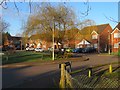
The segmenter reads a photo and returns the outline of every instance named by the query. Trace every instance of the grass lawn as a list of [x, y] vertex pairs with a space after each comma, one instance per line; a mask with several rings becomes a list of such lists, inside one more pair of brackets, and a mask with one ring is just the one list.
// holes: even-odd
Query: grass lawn
[[[52, 61], [52, 56], [50, 52], [43, 52], [43, 53], [32, 51], [15, 51], [17, 52], [10, 54], [9, 52], [9, 56], [6, 52], [5, 55], [0, 55], [1, 58], [2, 56], [2, 63], [3, 65], [6, 64], [18, 63], [23, 62], [39, 62]], [[58, 56], [55, 54], [55, 60], [63, 60], [63, 58]], [[71, 55], [68, 55], [69, 58]]]
[[12, 54], [8, 55], [6, 55], [6, 54], [2, 56], [2, 64], [9, 64], [13, 63], [26, 62], [40, 61], [41, 61], [45, 60], [43, 61], [51, 60], [50, 54], [42, 53], [38, 52], [26, 51], [19, 51]]
[[119, 51], [115, 53], [111, 53], [111, 55], [115, 55], [120, 56], [120, 49]]
[[[111, 73], [110, 74], [107, 68], [107, 70], [103, 70], [93, 75], [89, 78], [86, 72], [86, 75], [85, 73], [83, 74], [79, 74], [73, 77], [74, 78], [73, 81], [77, 83], [73, 84], [74, 87], [84, 87], [85, 89], [85, 85], [86, 86], [90, 88], [118, 88], [119, 84], [118, 85], [119, 80], [120, 72], [119, 74], [120, 70], [120, 65], [119, 67], [117, 66], [113, 68], [113, 72]], [[75, 71], [70, 74], [75, 74], [76, 73], [81, 72], [81, 73], [86, 71], [88, 69], [84, 70], [80, 70], [78, 71], [79, 72]], [[101, 65], [93, 67], [93, 69], [96, 68], [105, 66], [107, 65]], [[115, 64], [114, 62], [113, 64]]]
[[119, 77], [120, 75], [119, 71], [120, 73], [120, 67], [113, 69], [113, 72], [110, 74], [108, 71], [103, 74], [103, 76], [104, 76], [111, 79], [115, 79]]

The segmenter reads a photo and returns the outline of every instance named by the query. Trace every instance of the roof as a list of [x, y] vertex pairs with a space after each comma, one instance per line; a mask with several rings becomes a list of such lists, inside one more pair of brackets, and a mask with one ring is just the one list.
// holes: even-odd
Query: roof
[[85, 44], [89, 44], [91, 43], [87, 40], [84, 39], [79, 43], [77, 45]]
[[102, 25], [98, 25], [90, 26], [86, 27], [81, 30], [80, 31], [81, 34], [91, 34], [93, 30], [97, 32], [98, 34], [102, 32], [109, 24], [100, 24]]
[[16, 41], [18, 41], [22, 39], [22, 37], [12, 36], [11, 35], [11, 40]]
[[[84, 28], [80, 30], [78, 34], [76, 35], [76, 39], [80, 40], [81, 41], [83, 39], [90, 41], [92, 40], [91, 35], [92, 32], [95, 31], [96, 31], [96, 33], [100, 34], [104, 29], [105, 31], [105, 28], [110, 24], [100, 24], [102, 25], [97, 25], [84, 27]], [[80, 37], [80, 38], [79, 39], [79, 37]]]
[[120, 31], [120, 21], [118, 24], [114, 29], [118, 28]]
[[116, 30], [120, 31], [120, 21], [117, 26], [114, 28], [112, 33], [110, 34], [113, 34]]
[[35, 34], [33, 35], [32, 35], [28, 38], [35, 39], [39, 39], [41, 35], [42, 34]]
[[[66, 35], [64, 34], [71, 36], [73, 38], [74, 35], [78, 33], [79, 29], [77, 28], [71, 28], [73, 29], [64, 30], [60, 31], [62, 30], [55, 29], [55, 34], [53, 35], [57, 36], [58, 34], [58, 33], [62, 35]], [[43, 39], [45, 37], [42, 35], [52, 35], [53, 32], [51, 31], [47, 32], [44, 32], [36, 34], [31, 35], [29, 38], [30, 39]]]

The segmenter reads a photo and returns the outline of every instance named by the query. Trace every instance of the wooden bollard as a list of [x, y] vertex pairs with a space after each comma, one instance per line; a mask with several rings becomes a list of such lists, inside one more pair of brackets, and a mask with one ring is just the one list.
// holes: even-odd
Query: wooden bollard
[[65, 88], [65, 64], [61, 64], [61, 77], [60, 84], [60, 88]]
[[112, 65], [110, 63], [109, 68], [109, 73], [112, 73]]

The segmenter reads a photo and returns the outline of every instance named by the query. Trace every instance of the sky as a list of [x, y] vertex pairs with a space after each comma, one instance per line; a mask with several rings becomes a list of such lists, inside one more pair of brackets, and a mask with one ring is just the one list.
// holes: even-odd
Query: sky
[[[96, 25], [104, 24], [109, 23], [113, 29], [117, 24], [118, 23], [113, 22], [106, 18], [107, 17], [111, 17], [115, 20], [118, 21], [118, 2], [89, 2], [89, 4], [91, 8], [91, 10], [89, 12], [88, 16], [84, 17], [81, 17], [81, 16], [80, 12], [84, 12], [86, 9], [86, 5], [85, 7], [84, 2], [67, 2], [66, 4], [74, 10], [76, 15], [77, 15], [77, 19], [81, 21], [87, 19], [89, 19], [95, 21]], [[8, 5], [8, 9], [6, 10], [2, 9], [2, 12], [3, 20], [9, 23], [10, 25], [8, 32], [13, 36], [15, 36], [17, 34], [22, 34], [23, 30], [22, 27], [23, 25], [27, 20], [30, 13], [29, 12], [29, 7], [27, 2], [23, 3], [18, 2], [17, 5], [19, 9], [20, 12], [19, 15], [12, 2], [10, 4], [10, 2], [6, 5]], [[55, 2], [57, 3], [50, 2], [53, 4], [51, 5], [56, 5], [59, 3]]]

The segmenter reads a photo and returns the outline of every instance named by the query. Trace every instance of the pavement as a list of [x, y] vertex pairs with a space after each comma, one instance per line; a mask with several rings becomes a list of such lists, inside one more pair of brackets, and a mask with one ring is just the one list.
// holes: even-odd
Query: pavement
[[[16, 64], [4, 65], [0, 68], [2, 68], [2, 88], [53, 88], [58, 87], [59, 84], [60, 74], [59, 64], [68, 61], [72, 61], [72, 70], [75, 70], [84, 68], [92, 66], [94, 66], [102, 64], [108, 64], [114, 62], [118, 62], [119, 60], [120, 59], [116, 56], [114, 56], [110, 55], [110, 56], [95, 54], [83, 54], [82, 57], [75, 57], [71, 59], [67, 60], [54, 61], [46, 63], [20, 63]], [[87, 59], [89, 60], [86, 60]]]

